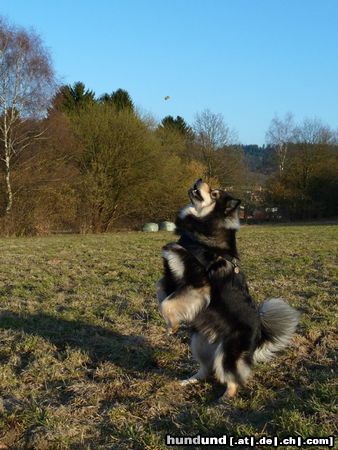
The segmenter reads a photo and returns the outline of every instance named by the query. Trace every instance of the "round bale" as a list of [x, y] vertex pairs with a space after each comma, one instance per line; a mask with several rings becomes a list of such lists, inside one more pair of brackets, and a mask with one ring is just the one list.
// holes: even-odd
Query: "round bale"
[[169, 221], [165, 221], [160, 223], [159, 228], [162, 231], [175, 231], [176, 227], [174, 223]]
[[158, 232], [159, 228], [158, 224], [150, 222], [151, 223], [147, 223], [143, 226], [142, 231], [147, 232]]

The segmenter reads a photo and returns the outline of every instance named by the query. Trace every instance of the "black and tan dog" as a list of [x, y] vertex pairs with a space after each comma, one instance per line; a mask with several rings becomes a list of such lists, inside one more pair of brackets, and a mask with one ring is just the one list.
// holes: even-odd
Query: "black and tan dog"
[[239, 228], [239, 217], [238, 213], [240, 201], [221, 189], [211, 189], [207, 183], [199, 179], [189, 191], [191, 204], [180, 211], [176, 220], [177, 232], [180, 237], [177, 243], [168, 244], [163, 249], [164, 275], [157, 285], [157, 294], [161, 312], [170, 330], [175, 331], [183, 321], [191, 324], [193, 333], [191, 345], [194, 358], [200, 363], [200, 370], [182, 384], [194, 383], [205, 378], [213, 372], [220, 383], [227, 384], [226, 397], [234, 397], [239, 386], [244, 384], [250, 374], [253, 363], [270, 359], [278, 351], [287, 346], [298, 324], [299, 313], [281, 299], [269, 299], [257, 308], [249, 293], [245, 276], [240, 268], [236, 243], [236, 233]]

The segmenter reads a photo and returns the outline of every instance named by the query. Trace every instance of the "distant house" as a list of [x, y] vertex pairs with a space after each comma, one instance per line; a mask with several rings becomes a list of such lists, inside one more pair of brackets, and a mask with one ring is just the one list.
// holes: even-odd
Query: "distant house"
[[268, 219], [268, 215], [265, 209], [261, 208], [258, 208], [253, 211], [252, 218], [256, 221], [264, 221]]
[[259, 208], [255, 208], [251, 216], [247, 216], [248, 223], [249, 222], [276, 222], [281, 220], [283, 216], [279, 213], [279, 209], [276, 207], [263, 207]]

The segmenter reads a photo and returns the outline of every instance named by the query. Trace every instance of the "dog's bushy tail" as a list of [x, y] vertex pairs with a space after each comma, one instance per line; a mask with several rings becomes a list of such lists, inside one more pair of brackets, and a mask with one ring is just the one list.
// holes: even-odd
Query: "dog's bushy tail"
[[262, 340], [259, 346], [254, 353], [254, 362], [266, 361], [274, 357], [275, 353], [285, 348], [289, 343], [298, 325], [300, 313], [289, 305], [283, 300], [279, 298], [272, 298], [274, 299], [267, 300], [260, 305], [259, 310], [262, 328]]

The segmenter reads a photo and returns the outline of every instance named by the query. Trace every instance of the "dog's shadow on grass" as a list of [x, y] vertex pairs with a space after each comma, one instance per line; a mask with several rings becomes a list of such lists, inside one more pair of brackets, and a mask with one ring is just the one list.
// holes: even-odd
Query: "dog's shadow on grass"
[[123, 335], [113, 330], [97, 325], [92, 325], [80, 320], [69, 320], [42, 313], [32, 314], [19, 314], [8, 311], [0, 313], [0, 329], [5, 330], [11, 330], [21, 332], [35, 336], [40, 336], [54, 345], [58, 352], [64, 352], [68, 348], [75, 348], [85, 352], [90, 358], [90, 364], [94, 367], [103, 362], [111, 362], [130, 372], [134, 372], [156, 370], [157, 363], [154, 357], [154, 350], [143, 336], [135, 335]]

